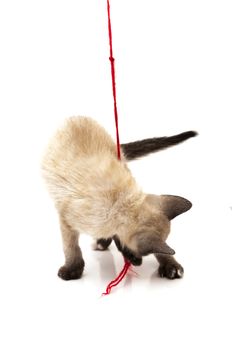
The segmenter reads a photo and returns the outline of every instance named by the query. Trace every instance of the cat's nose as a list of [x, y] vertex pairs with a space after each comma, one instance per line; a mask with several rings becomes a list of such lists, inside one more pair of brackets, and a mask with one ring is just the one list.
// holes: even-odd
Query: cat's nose
[[137, 256], [132, 256], [128, 259], [126, 256], [125, 258], [131, 262], [131, 264], [135, 265], [133, 266], [138, 266], [142, 264], [142, 258], [136, 257]]

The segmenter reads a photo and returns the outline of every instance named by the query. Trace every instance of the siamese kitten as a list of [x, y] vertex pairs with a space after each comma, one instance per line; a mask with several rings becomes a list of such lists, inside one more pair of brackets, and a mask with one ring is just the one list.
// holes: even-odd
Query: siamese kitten
[[160, 276], [172, 279], [181, 277], [183, 273], [183, 268], [174, 258], [175, 251], [165, 243], [170, 230], [170, 221], [176, 216], [183, 213], [191, 208], [191, 203], [186, 199], [177, 196], [145, 194], [140, 189], [127, 166], [126, 161], [134, 159], [176, 144], [196, 135], [192, 130], [175, 136], [149, 139], [121, 145], [122, 155], [121, 162], [117, 158], [116, 145], [106, 131], [92, 119], [84, 117], [73, 117], [66, 120], [65, 124], [54, 136], [45, 154], [42, 164], [43, 175], [58, 212], [63, 241], [65, 264], [58, 270], [58, 276], [65, 280], [76, 279], [81, 277], [84, 267], [84, 262], [79, 244], [79, 233], [88, 233], [96, 240], [98, 249], [106, 249], [113, 239], [125, 258], [135, 265], [141, 265], [142, 257], [154, 253], [160, 264], [159, 271]]

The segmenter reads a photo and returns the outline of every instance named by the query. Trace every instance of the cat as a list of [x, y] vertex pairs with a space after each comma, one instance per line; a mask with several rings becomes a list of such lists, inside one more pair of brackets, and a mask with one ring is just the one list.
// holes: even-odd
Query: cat
[[127, 161], [139, 158], [153, 152], [175, 145], [197, 135], [195, 131], [190, 131], [170, 137], [152, 138], [125, 144], [121, 144], [122, 159], [118, 161], [115, 143], [105, 130], [96, 121], [87, 117], [71, 117], [66, 120], [63, 127], [59, 129], [52, 139], [46, 151], [42, 161], [42, 173], [58, 213], [63, 241], [65, 264], [58, 270], [58, 276], [65, 280], [81, 278], [85, 265], [79, 245], [79, 233], [89, 233], [96, 241], [96, 248], [103, 250], [107, 249], [113, 239], [124, 257], [134, 265], [141, 265], [142, 257], [154, 253], [159, 263], [159, 276], [171, 279], [182, 277], [184, 269], [174, 258], [175, 251], [167, 245], [166, 240], [170, 231], [170, 220], [190, 209], [192, 205], [187, 199], [178, 196], [146, 194], [141, 191], [131, 173], [126, 163]]

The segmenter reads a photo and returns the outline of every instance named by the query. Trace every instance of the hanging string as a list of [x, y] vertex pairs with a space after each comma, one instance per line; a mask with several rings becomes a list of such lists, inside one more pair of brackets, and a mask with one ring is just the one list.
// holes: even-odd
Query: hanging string
[[116, 130], [117, 152], [117, 155], [119, 160], [121, 159], [120, 144], [119, 134], [118, 119], [117, 103], [116, 92], [116, 87], [115, 68], [115, 60], [113, 56], [113, 52], [112, 35], [111, 21], [110, 12], [110, 4], [109, 0], [107, 0], [107, 4], [108, 22], [109, 42], [110, 50], [110, 56], [109, 58], [111, 66], [112, 85], [112, 89], [114, 102], [114, 111]]
[[[117, 101], [116, 96], [116, 84], [115, 71], [115, 67], [114, 65], [115, 61], [113, 55], [112, 34], [111, 22], [110, 13], [110, 4], [109, 0], [107, 0], [108, 25], [109, 37], [110, 55], [109, 59], [111, 64], [112, 88], [113, 93], [114, 105], [114, 112], [116, 129], [117, 151], [117, 155], [119, 160], [121, 159], [120, 146], [119, 132], [118, 123]], [[116, 286], [120, 283], [127, 273], [131, 265], [132, 264], [125, 259], [124, 258], [125, 262], [124, 267], [120, 273], [114, 280], [109, 283], [106, 289], [106, 292], [102, 293], [103, 296], [111, 294], [110, 293], [112, 288]]]

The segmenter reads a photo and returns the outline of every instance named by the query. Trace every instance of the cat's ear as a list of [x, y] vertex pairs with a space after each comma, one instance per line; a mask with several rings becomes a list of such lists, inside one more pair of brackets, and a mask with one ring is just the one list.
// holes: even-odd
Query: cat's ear
[[137, 244], [139, 253], [143, 256], [145, 255], [152, 254], [162, 254], [173, 255], [176, 253], [175, 252], [172, 248], [168, 246], [166, 242], [163, 241], [159, 238], [153, 235], [155, 234], [150, 235], [144, 232], [143, 234], [142, 232], [137, 235]]
[[184, 198], [179, 196], [167, 195], [161, 195], [160, 198], [160, 202], [161, 208], [164, 213], [168, 218], [170, 220], [171, 220], [177, 216], [187, 211], [192, 207], [192, 203], [188, 200]]

